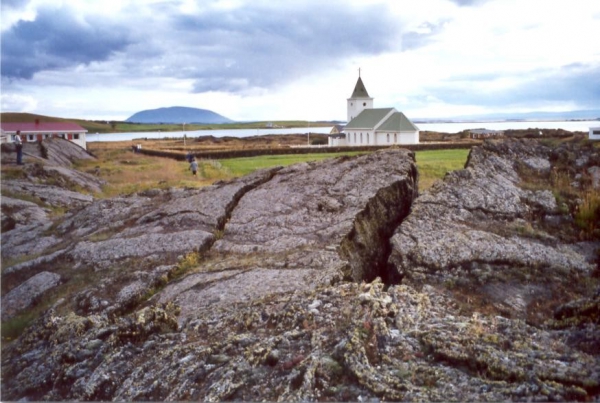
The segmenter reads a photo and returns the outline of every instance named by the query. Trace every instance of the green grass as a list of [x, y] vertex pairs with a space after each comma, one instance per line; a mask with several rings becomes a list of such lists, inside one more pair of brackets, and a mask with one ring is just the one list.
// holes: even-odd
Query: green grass
[[464, 168], [470, 149], [453, 149], [451, 150], [440, 150], [420, 151], [416, 152], [416, 160], [420, 176], [419, 181], [419, 191], [427, 189], [432, 186], [435, 181], [444, 177], [448, 172]]
[[[465, 164], [469, 151], [468, 149], [454, 149], [452, 150], [442, 150], [420, 151], [416, 152], [416, 158], [420, 176], [420, 182], [419, 187], [421, 191], [429, 188], [435, 181], [444, 177], [447, 172], [463, 168]], [[321, 153], [309, 154], [263, 156], [220, 160], [223, 167], [229, 170], [232, 176], [236, 177], [248, 174], [256, 170], [276, 166], [285, 166], [297, 163], [311, 161], [316, 161], [343, 155], [358, 155], [362, 152], [350, 152], [348, 153], [322, 154]]]
[[37, 314], [31, 311], [27, 311], [19, 315], [2, 323], [1, 330], [1, 339], [3, 343], [7, 343], [19, 337], [26, 328], [37, 318]]
[[220, 160], [222, 166], [230, 171], [232, 175], [236, 177], [245, 175], [259, 169], [267, 168], [277, 166], [286, 166], [301, 162], [316, 161], [332, 158], [344, 155], [358, 155], [362, 152], [350, 152], [348, 153], [321, 153], [307, 154], [285, 155], [274, 155], [228, 159]]

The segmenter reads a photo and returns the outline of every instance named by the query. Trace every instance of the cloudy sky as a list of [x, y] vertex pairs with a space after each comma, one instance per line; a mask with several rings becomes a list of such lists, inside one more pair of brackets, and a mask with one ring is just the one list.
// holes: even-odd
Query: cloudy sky
[[60, 117], [123, 120], [140, 110], [171, 106], [185, 106], [209, 109], [235, 120], [345, 120], [347, 99], [351, 94], [360, 71], [369, 95], [375, 98], [375, 107], [394, 107], [411, 117], [430, 118], [503, 112], [560, 111], [600, 108], [600, 0], [285, 0], [45, 0], [1, 0], [1, 107], [3, 112], [28, 112]]

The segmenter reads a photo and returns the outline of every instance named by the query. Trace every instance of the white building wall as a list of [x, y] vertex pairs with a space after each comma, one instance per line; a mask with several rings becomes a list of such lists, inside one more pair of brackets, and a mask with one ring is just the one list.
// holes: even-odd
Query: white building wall
[[592, 140], [600, 140], [600, 127], [590, 127], [589, 130], [589, 139]]
[[345, 138], [335, 137], [329, 137], [328, 141], [328, 145], [331, 147], [335, 147], [346, 146], [348, 145], [346, 140]]
[[84, 149], [87, 150], [87, 146], [86, 135], [87, 134], [83, 133], [79, 135], [79, 139], [75, 139], [69, 140], [72, 142], [78, 145]]
[[419, 142], [419, 131], [414, 131], [416, 132], [401, 132], [399, 135], [399, 139], [400, 143], [398, 144], [418, 144]]
[[419, 132], [418, 131], [414, 132], [376, 132], [376, 141], [375, 145], [381, 146], [403, 144], [419, 144]]
[[349, 122], [357, 116], [365, 109], [373, 109], [373, 98], [349, 98], [347, 101], [347, 121]]
[[[56, 137], [63, 138], [66, 140], [70, 141], [87, 150], [86, 133], [71, 133], [71, 139], [68, 139], [69, 132], [24, 132], [22, 131], [20, 135], [23, 142], [35, 142], [39, 141], [39, 136], [41, 136], [43, 140]], [[6, 136], [6, 142], [13, 143], [15, 138], [16, 132], [11, 131], [7, 131], [2, 134]]]
[[419, 144], [419, 131], [411, 132], [378, 132], [366, 130], [346, 130], [346, 140], [344, 145], [353, 146], [378, 146], [410, 144]]
[[376, 135], [376, 144], [374, 145], [380, 145], [384, 146], [387, 145], [391, 145], [393, 140], [393, 134], [390, 138], [390, 142], [387, 141], [388, 137], [388, 133], [381, 132], [377, 132]]

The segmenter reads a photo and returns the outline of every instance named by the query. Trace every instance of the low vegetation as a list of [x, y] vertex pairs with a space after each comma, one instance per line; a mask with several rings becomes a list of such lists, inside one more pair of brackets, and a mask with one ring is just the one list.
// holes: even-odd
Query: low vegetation
[[431, 187], [436, 180], [443, 179], [447, 172], [464, 168], [469, 153], [469, 149], [451, 149], [447, 150], [416, 151], [416, 155], [417, 164], [419, 171], [419, 190], [422, 191]]
[[[201, 187], [209, 185], [218, 180], [227, 180], [248, 174], [256, 170], [276, 166], [284, 166], [307, 161], [315, 161], [345, 155], [357, 155], [361, 152], [354, 152], [327, 154], [321, 153], [285, 155], [269, 155], [253, 157], [216, 160], [199, 160], [198, 178], [192, 176], [188, 163], [167, 158], [156, 157], [133, 153], [126, 142], [95, 142], [88, 145], [89, 151], [98, 157], [97, 161], [80, 161], [78, 168], [89, 173], [99, 172], [100, 177], [108, 183], [100, 197], [110, 197], [121, 194], [129, 194], [153, 188], [184, 187]], [[469, 151], [468, 149], [417, 151], [416, 157], [420, 175], [420, 191], [429, 188], [435, 180], [442, 179], [447, 172], [463, 168]]]
[[564, 237], [570, 237], [573, 241], [582, 240], [595, 240], [600, 239], [600, 193], [593, 188], [592, 179], [586, 169], [577, 166], [577, 157], [578, 153], [573, 151], [577, 146], [591, 150], [597, 155], [600, 150], [600, 144], [589, 142], [580, 138], [569, 137], [565, 139], [559, 138], [543, 141], [546, 146], [554, 148], [561, 146], [563, 151], [552, 156], [554, 160], [552, 169], [547, 175], [533, 174], [530, 170], [521, 168], [520, 175], [522, 181], [520, 187], [531, 190], [550, 190], [554, 196], [560, 213], [571, 218], [577, 226], [563, 226], [559, 231]]

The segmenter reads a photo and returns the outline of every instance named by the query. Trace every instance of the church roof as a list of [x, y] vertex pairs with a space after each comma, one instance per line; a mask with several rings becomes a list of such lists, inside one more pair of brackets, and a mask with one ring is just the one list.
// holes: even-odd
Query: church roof
[[32, 133], [45, 132], [49, 133], [60, 132], [78, 132], [82, 133], [88, 131], [76, 123], [68, 122], [41, 122], [37, 121], [35, 122], [2, 122], [0, 125], [2, 131], [11, 132], [21, 131], [23, 133]]
[[403, 113], [398, 111], [393, 108], [377, 108], [373, 109], [364, 109], [357, 117], [353, 119], [346, 125], [345, 129], [358, 129], [384, 131], [394, 132], [405, 131], [414, 131], [419, 130]]
[[360, 114], [353, 119], [346, 125], [345, 129], [373, 129], [391, 112], [393, 108], [376, 108], [372, 109], [367, 109], [363, 110]]
[[401, 112], [395, 111], [384, 123], [377, 128], [378, 131], [390, 131], [394, 132], [403, 131], [411, 131], [420, 130]]
[[350, 98], [370, 98], [365, 87], [363, 82], [360, 76], [359, 77], [355, 86], [355, 88]]

